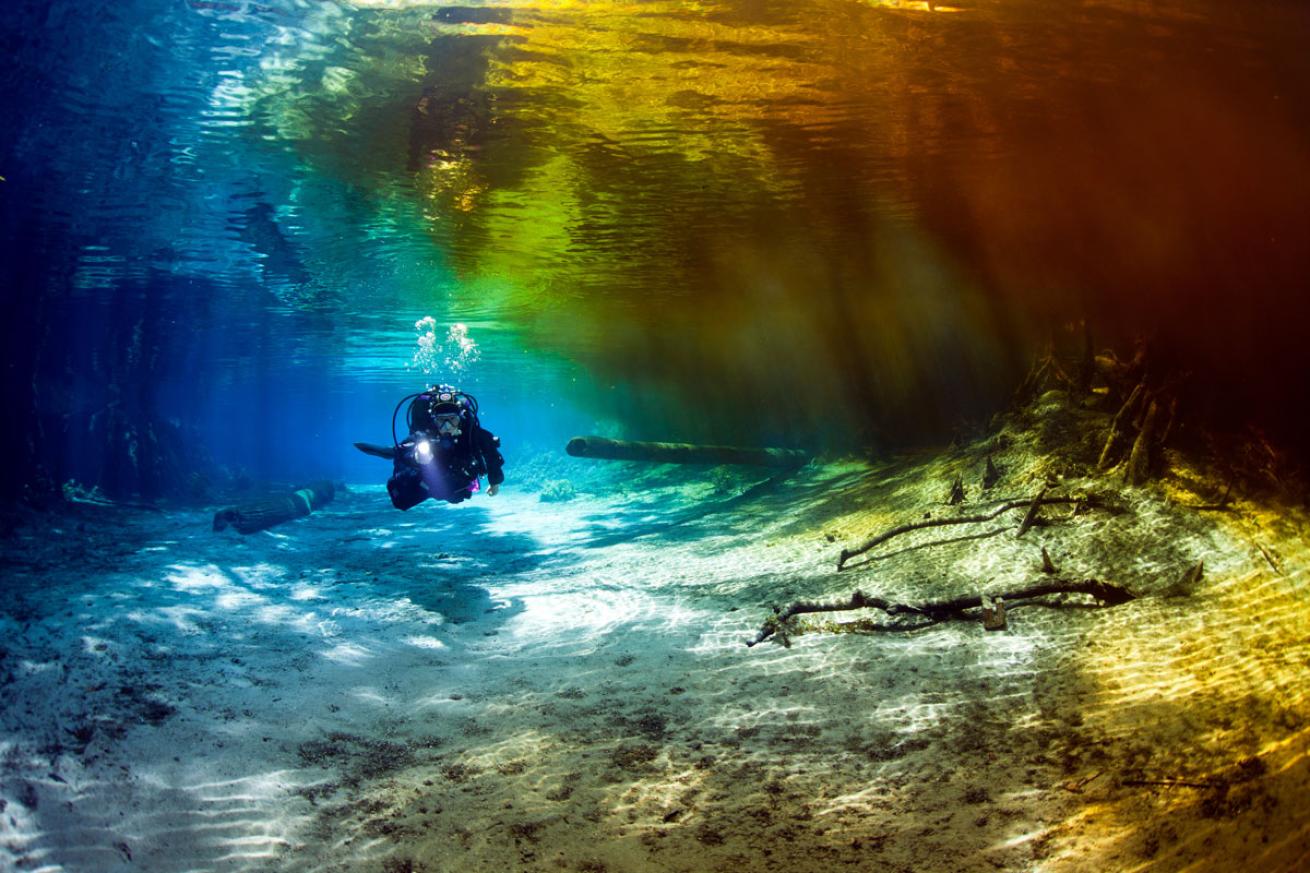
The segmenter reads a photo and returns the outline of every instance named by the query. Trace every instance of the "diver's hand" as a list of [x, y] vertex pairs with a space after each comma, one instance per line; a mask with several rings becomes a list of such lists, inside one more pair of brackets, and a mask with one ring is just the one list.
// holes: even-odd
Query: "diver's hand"
[[487, 491], [487, 496], [493, 497], [499, 492], [500, 488], [500, 484], [491, 484]]

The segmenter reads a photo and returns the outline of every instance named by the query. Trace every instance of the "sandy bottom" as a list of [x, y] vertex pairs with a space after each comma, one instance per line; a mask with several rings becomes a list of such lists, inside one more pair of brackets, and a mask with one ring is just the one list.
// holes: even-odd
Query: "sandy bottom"
[[[0, 867], [44, 871], [427, 871], [1236, 870], [1304, 870], [1310, 858], [1310, 620], [1305, 519], [1244, 504], [1230, 514], [1179, 509], [1188, 497], [1157, 488], [1121, 493], [1120, 512], [1052, 510], [1048, 525], [1015, 537], [1020, 511], [989, 524], [929, 529], [897, 538], [835, 573], [838, 549], [925, 514], [973, 512], [1034, 491], [1039, 468], [1013, 448], [1006, 477], [989, 493], [976, 486], [981, 456], [967, 451], [882, 467], [826, 465], [774, 482], [668, 471], [551, 504], [512, 481], [499, 497], [395, 513], [379, 486], [357, 488], [312, 517], [252, 537], [210, 531], [211, 512], [153, 513], [87, 506], [22, 521], [4, 537], [0, 626]], [[1065, 577], [1116, 580], [1144, 596], [1124, 606], [1015, 609], [1004, 632], [966, 621], [873, 635], [811, 633], [747, 649], [772, 604], [866, 592], [915, 601], [1040, 582], [1043, 545]], [[942, 500], [952, 472], [965, 473], [970, 502], [956, 509]], [[1206, 575], [1189, 594], [1163, 596], [1200, 559]]]

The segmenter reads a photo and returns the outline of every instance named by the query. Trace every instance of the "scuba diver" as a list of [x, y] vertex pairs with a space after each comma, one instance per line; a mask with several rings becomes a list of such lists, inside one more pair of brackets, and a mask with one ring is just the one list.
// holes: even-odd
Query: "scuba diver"
[[[402, 398], [393, 412], [392, 425], [393, 447], [356, 443], [356, 447], [367, 454], [393, 460], [393, 473], [386, 486], [392, 502], [397, 509], [406, 510], [430, 498], [458, 504], [481, 489], [481, 476], [486, 475], [489, 483], [488, 496], [496, 496], [503, 480], [503, 458], [498, 449], [501, 440], [479, 424], [477, 398], [444, 383]], [[408, 435], [403, 442], [396, 439], [396, 418], [402, 405], [412, 400], [407, 412]]]

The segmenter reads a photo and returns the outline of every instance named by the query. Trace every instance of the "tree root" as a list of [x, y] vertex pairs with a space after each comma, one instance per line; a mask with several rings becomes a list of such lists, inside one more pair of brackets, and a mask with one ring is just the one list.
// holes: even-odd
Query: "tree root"
[[1127, 429], [1139, 401], [1145, 390], [1144, 380], [1135, 387], [1112, 421], [1110, 431], [1099, 458], [1097, 466], [1099, 470], [1105, 470], [1117, 460], [1117, 451], [1126, 438]]
[[[910, 616], [921, 620], [910, 624], [869, 627], [878, 630], [914, 630], [944, 621], [965, 618], [964, 611], [983, 607], [983, 595], [974, 595], [916, 605], [892, 602], [882, 598], [870, 596], [856, 589], [848, 600], [831, 603], [797, 601], [784, 610], [775, 609], [775, 614], [767, 619], [754, 639], [745, 642], [749, 648], [776, 634], [787, 645], [789, 634], [795, 630], [788, 622], [797, 615], [871, 608], [879, 609], [891, 616]], [[1132, 601], [1137, 596], [1121, 586], [1092, 579], [1080, 580], [1055, 580], [996, 595], [988, 595], [988, 599], [1004, 601], [1011, 610], [1033, 599], [1056, 594], [1088, 594], [1104, 606], [1113, 606]]]
[[1159, 406], [1155, 400], [1150, 400], [1147, 412], [1131, 450], [1125, 471], [1125, 480], [1132, 485], [1142, 485], [1149, 477], [1150, 457], [1151, 449]]

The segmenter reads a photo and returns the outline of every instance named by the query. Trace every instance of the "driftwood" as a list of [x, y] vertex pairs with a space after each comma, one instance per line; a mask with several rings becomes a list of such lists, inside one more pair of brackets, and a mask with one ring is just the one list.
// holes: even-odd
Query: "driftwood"
[[1043, 487], [1031, 502], [1029, 508], [1022, 521], [1016, 536], [1021, 536], [1025, 533], [1033, 526], [1038, 523], [1038, 514], [1047, 489], [1044, 485]]
[[[855, 547], [842, 549], [837, 564], [837, 571], [844, 569], [845, 562], [851, 558], [864, 553], [896, 536], [916, 530], [947, 525], [978, 523], [992, 520], [1011, 509], [1023, 507], [1031, 507], [1036, 503], [1041, 505], [1058, 504], [1068, 504], [1096, 506], [1098, 502], [1093, 496], [1057, 497], [1045, 497], [1044, 487], [1035, 500], [1017, 500], [1007, 501], [986, 514], [932, 519], [902, 525], [878, 535]], [[1034, 523], [1026, 518], [1028, 526]]]
[[1256, 543], [1257, 547], [1271, 567], [1273, 568], [1275, 572], [1281, 575], [1284, 571], [1269, 549], [1260, 543]]
[[1092, 774], [1075, 781], [1070, 781], [1062, 783], [1061, 787], [1073, 793], [1081, 794], [1086, 786], [1103, 774], [1105, 770], [1099, 770]]
[[579, 436], [569, 440], [565, 450], [571, 456], [614, 460], [643, 461], [660, 463], [707, 464], [732, 464], [790, 468], [802, 466], [809, 461], [811, 455], [805, 451], [773, 448], [754, 448], [678, 443], [613, 440], [597, 436]]
[[333, 499], [336, 487], [329, 481], [320, 481], [305, 486], [293, 492], [240, 506], [223, 509], [216, 513], [213, 520], [213, 529], [216, 533], [231, 525], [242, 534], [254, 533], [293, 519], [307, 516]]
[[1128, 425], [1131, 421], [1135, 408], [1146, 389], [1144, 380], [1136, 386], [1112, 421], [1110, 431], [1098, 461], [1098, 469], [1104, 470], [1113, 464], [1120, 445], [1125, 439]]
[[1243, 759], [1208, 778], [1121, 778], [1119, 784], [1125, 786], [1152, 786], [1226, 790], [1232, 786], [1258, 779], [1268, 773], [1268, 766], [1264, 759], [1257, 756], [1252, 756]]
[[1204, 788], [1214, 788], [1225, 787], [1228, 783], [1217, 781], [1158, 780], [1136, 779], [1121, 779], [1120, 784], [1124, 786], [1132, 786], [1136, 787], [1149, 786]]
[[1226, 485], [1224, 490], [1217, 503], [1201, 504], [1193, 504], [1179, 503], [1178, 505], [1184, 508], [1202, 511], [1233, 511], [1231, 492], [1231, 485]]
[[[778, 633], [786, 634], [786, 623], [797, 615], [871, 608], [879, 609], [891, 616], [911, 616], [922, 620], [918, 623], [883, 629], [913, 630], [947, 620], [965, 618], [964, 611], [983, 607], [984, 595], [973, 595], [915, 605], [894, 602], [856, 590], [848, 600], [832, 603], [797, 601], [784, 610], [775, 610], [775, 615], [768, 619], [754, 639], [745, 643], [750, 648]], [[1010, 610], [1025, 604], [1019, 602], [1056, 594], [1088, 594], [1107, 607], [1132, 601], [1136, 596], [1121, 586], [1092, 579], [1080, 580], [1054, 580], [1013, 591], [989, 596], [994, 600], [1004, 600]]]
[[1141, 485], [1149, 476], [1150, 452], [1158, 411], [1158, 403], [1151, 399], [1144, 419], [1130, 453], [1125, 472], [1125, 480], [1132, 485]]

